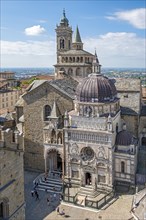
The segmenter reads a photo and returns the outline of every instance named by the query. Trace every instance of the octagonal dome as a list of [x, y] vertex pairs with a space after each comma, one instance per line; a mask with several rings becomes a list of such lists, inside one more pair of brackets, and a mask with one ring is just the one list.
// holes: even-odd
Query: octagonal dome
[[100, 74], [91, 73], [88, 77], [87, 77], [82, 80], [83, 81], [79, 83], [76, 89], [76, 96], [78, 101], [83, 102], [106, 102], [114, 100], [117, 94], [116, 88], [113, 81], [104, 76]]
[[123, 130], [119, 132], [116, 137], [116, 145], [119, 145], [128, 146], [132, 144], [133, 144], [133, 135], [129, 132], [127, 130]]

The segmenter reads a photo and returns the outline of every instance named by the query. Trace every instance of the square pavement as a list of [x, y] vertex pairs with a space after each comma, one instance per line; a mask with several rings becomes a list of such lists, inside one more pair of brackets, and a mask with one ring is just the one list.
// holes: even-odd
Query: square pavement
[[[61, 204], [60, 200], [59, 195], [56, 195], [56, 198], [53, 197], [53, 193], [48, 193], [44, 191], [38, 191], [39, 196], [39, 200], [35, 200], [37, 199], [31, 195], [31, 191], [33, 188], [33, 181], [40, 173], [25, 171], [25, 191], [26, 213], [26, 220], [56, 220], [60, 219], [81, 220], [99, 220], [97, 219], [104, 220], [131, 220], [132, 216], [130, 212], [132, 205], [133, 195], [125, 195], [119, 196], [119, 198], [112, 204], [104, 210], [97, 210], [86, 208], [77, 207], [71, 204], [67, 204], [63, 202]], [[64, 216], [58, 215], [56, 209], [58, 205], [60, 209], [60, 211], [64, 209], [65, 210], [65, 214]], [[47, 200], [48, 196], [51, 200], [49, 205], [47, 204]]]

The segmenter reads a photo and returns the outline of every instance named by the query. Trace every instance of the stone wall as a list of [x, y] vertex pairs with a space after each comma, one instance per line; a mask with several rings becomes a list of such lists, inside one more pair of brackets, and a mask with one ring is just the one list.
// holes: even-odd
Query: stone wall
[[47, 105], [53, 106], [54, 100], [55, 99], [58, 107], [62, 115], [63, 114], [64, 115], [65, 110], [70, 110], [73, 108], [73, 104], [72, 99], [66, 96], [67, 95], [60, 94], [57, 90], [48, 85], [47, 82], [40, 87], [31, 91], [31, 92], [26, 94], [23, 98], [24, 98], [24, 110], [25, 128], [24, 126], [25, 132], [24, 130], [25, 135], [24, 142], [25, 148], [24, 157], [25, 167], [26, 169], [30, 169], [44, 171], [44, 156], [43, 135], [43, 128], [48, 124], [44, 120], [43, 116], [44, 106]]
[[19, 135], [19, 138], [16, 139], [16, 142], [12, 142], [12, 131], [8, 130], [7, 131], [3, 131], [3, 134], [1, 134], [0, 139], [0, 174], [1, 179], [0, 186], [0, 203], [4, 203], [4, 217], [9, 217], [9, 219], [22, 220], [26, 219], [25, 218], [25, 214], [24, 187], [24, 181], [23, 160], [23, 142], [22, 135]]

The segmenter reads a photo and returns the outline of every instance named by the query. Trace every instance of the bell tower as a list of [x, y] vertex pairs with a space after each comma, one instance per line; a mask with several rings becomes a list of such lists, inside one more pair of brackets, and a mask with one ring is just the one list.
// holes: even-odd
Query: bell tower
[[56, 33], [56, 37], [57, 51], [57, 64], [59, 61], [59, 56], [60, 52], [64, 52], [70, 50], [72, 45], [72, 33], [73, 33], [72, 29], [69, 25], [69, 22], [67, 18], [66, 17], [65, 10], [63, 10], [63, 16], [60, 21], [60, 24], [56, 26], [56, 30], [55, 28]]

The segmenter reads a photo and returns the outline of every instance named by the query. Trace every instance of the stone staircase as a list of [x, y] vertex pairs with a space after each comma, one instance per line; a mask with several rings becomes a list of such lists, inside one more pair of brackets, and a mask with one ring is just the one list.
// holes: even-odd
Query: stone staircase
[[91, 198], [93, 198], [97, 197], [100, 193], [98, 192], [94, 189], [93, 188], [92, 186], [88, 185], [85, 186], [80, 188], [79, 193], [78, 191], [78, 195], [83, 196], [87, 197], [85, 196], [87, 196]]
[[36, 184], [36, 189], [39, 190], [41, 190], [49, 192], [62, 193], [62, 189], [63, 185], [61, 178], [54, 176], [51, 175], [46, 178], [45, 179], [44, 175], [41, 174], [41, 175], [36, 178], [33, 182], [38, 184]]

